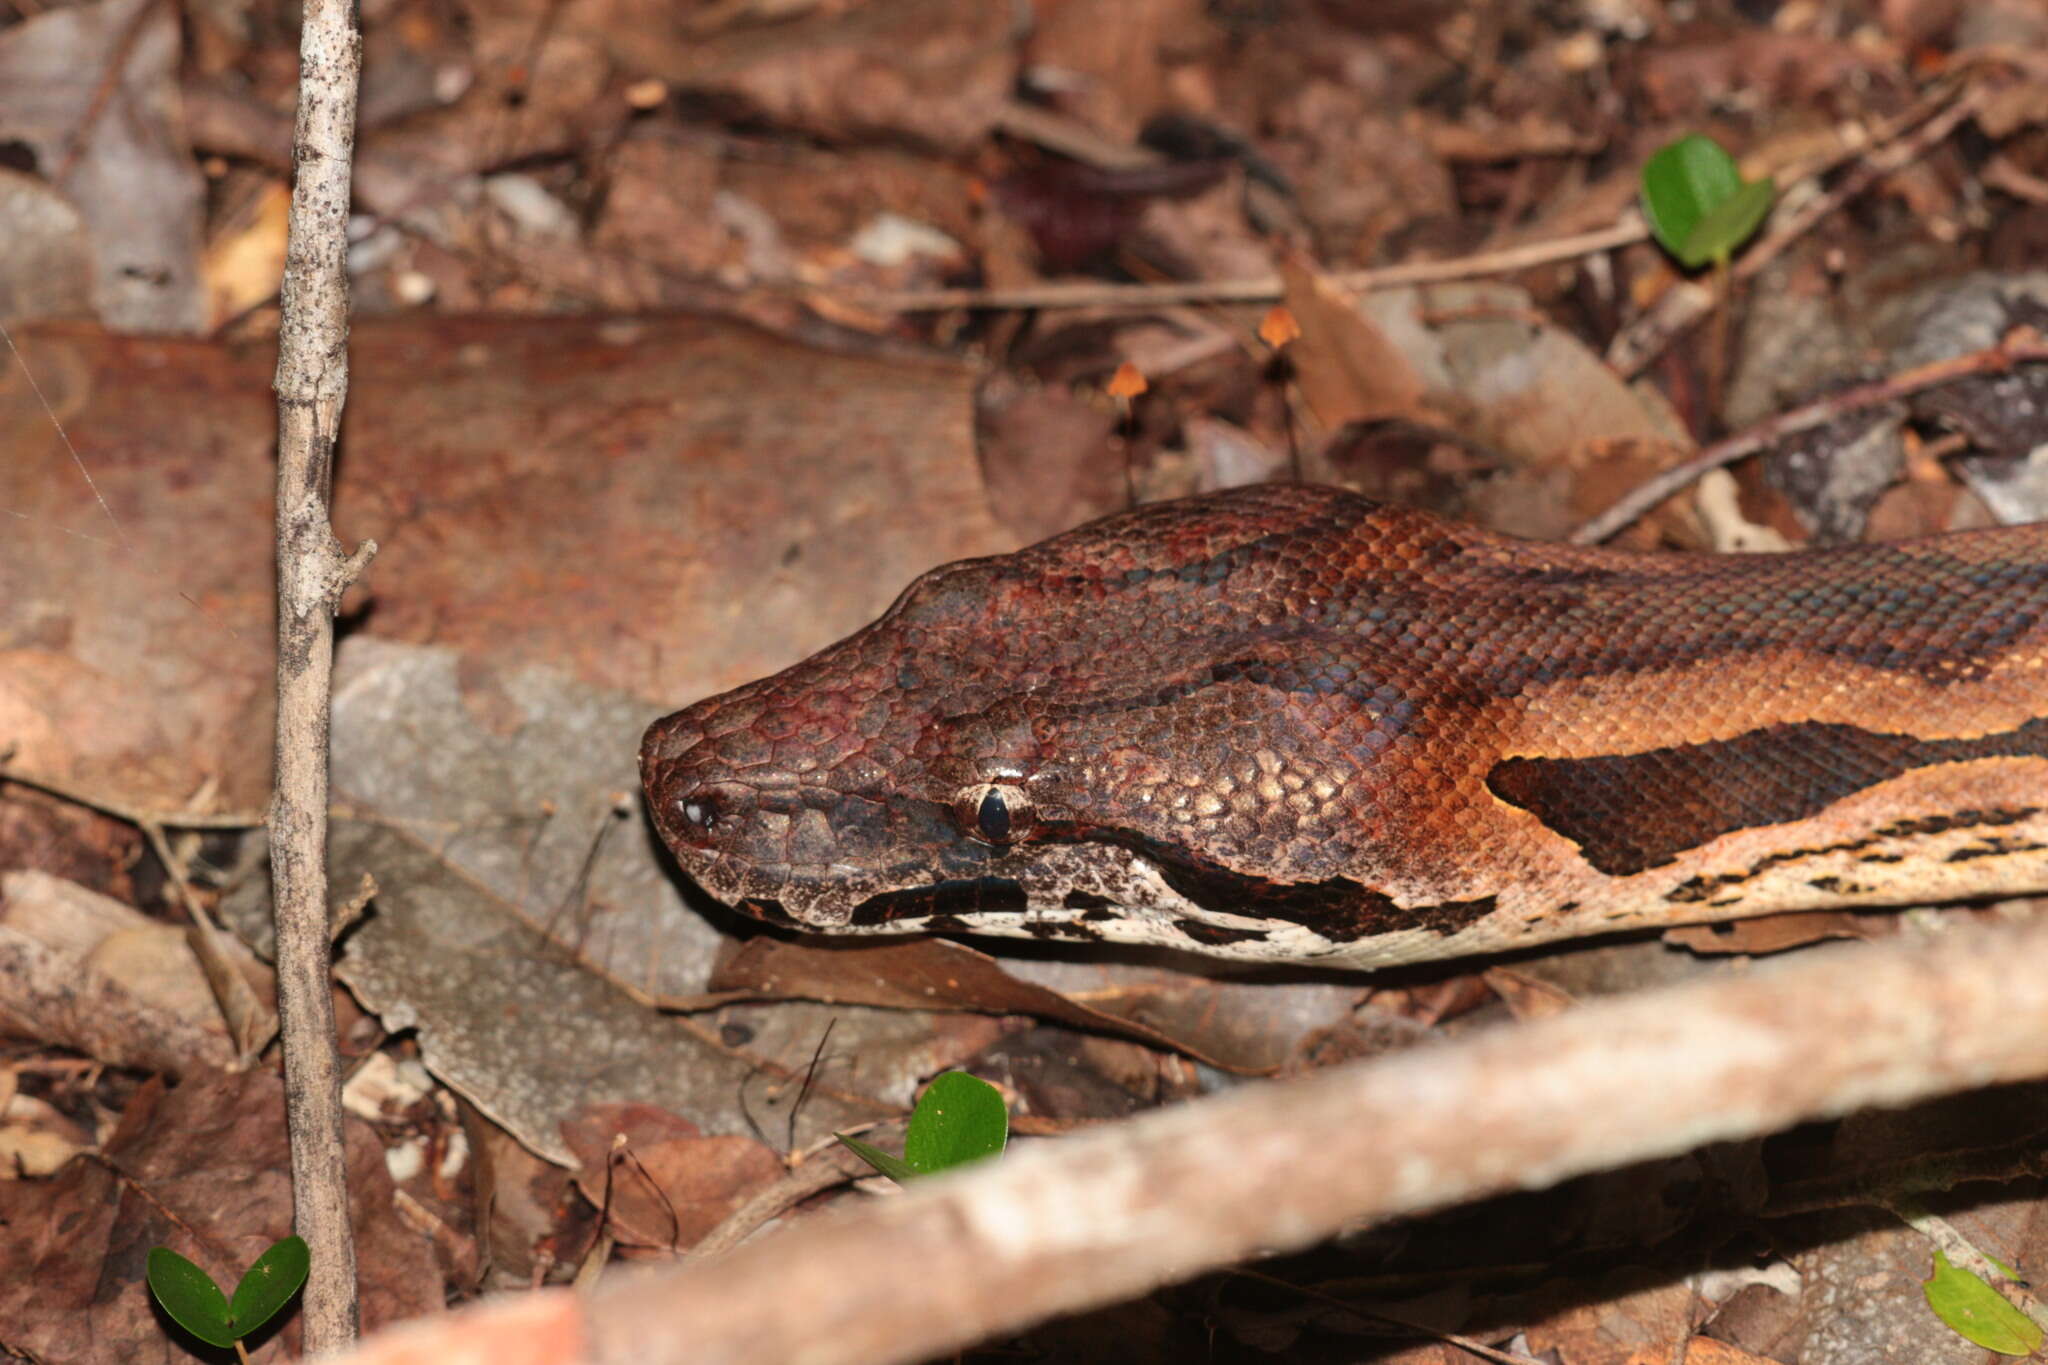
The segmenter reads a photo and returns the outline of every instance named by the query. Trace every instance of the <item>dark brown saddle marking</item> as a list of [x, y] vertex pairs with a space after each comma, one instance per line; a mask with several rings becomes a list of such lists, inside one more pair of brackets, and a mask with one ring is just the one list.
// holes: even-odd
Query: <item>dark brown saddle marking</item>
[[2035, 719], [2013, 730], [1968, 739], [1926, 740], [1839, 724], [1811, 722], [1772, 726], [1729, 740], [1580, 759], [1511, 758], [1496, 765], [1488, 775], [1488, 787], [1501, 798], [1536, 815], [1550, 829], [1579, 845], [1588, 862], [1607, 875], [1629, 876], [1670, 862], [1685, 852], [1733, 831], [1801, 820], [1858, 791], [1916, 768], [1995, 757], [2048, 757], [2048, 719]]

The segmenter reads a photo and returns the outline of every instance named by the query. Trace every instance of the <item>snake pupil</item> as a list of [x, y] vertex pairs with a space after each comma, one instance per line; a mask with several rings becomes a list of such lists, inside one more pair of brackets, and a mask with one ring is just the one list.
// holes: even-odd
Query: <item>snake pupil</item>
[[981, 835], [991, 843], [1001, 843], [1007, 841], [1011, 835], [1012, 823], [1008, 805], [999, 791], [992, 789], [984, 794], [978, 806], [976, 820]]

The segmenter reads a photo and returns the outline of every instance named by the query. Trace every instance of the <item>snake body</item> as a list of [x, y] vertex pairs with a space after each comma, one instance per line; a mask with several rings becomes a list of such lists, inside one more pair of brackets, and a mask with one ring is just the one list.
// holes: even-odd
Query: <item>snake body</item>
[[1884, 905], [2048, 891], [2048, 524], [1781, 555], [1644, 554], [1522, 541], [1328, 488], [1277, 484], [1140, 507], [1014, 553], [933, 569], [870, 626], [791, 669], [668, 715], [647, 730], [640, 759], [654, 824], [685, 870], [711, 892], [773, 922], [832, 932], [946, 931], [1162, 944], [1228, 957], [1368, 966], [1495, 951], [1604, 932], [1812, 908]]

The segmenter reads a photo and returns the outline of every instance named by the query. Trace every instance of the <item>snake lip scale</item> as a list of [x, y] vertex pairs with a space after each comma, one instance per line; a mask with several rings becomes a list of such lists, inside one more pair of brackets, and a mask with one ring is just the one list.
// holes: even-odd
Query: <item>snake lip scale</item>
[[963, 932], [1167, 945], [1223, 957], [1370, 966], [1490, 952], [1598, 933], [1814, 908], [1889, 905], [2048, 891], [2048, 523], [1779, 555], [1645, 554], [1523, 541], [1324, 487], [1270, 485], [1138, 507], [1005, 556], [965, 561], [925, 573], [873, 624], [790, 669], [675, 712], [647, 730], [640, 760], [653, 823], [685, 871], [713, 894], [773, 923], [841, 933]]

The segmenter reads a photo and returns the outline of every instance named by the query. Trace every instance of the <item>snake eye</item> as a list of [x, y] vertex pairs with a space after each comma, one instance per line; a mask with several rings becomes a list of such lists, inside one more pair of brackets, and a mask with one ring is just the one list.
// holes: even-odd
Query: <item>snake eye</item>
[[1010, 784], [978, 784], [961, 789], [955, 798], [955, 813], [965, 830], [980, 841], [1000, 847], [1009, 845], [1027, 836], [1036, 822], [1029, 795], [1021, 787]]
[[715, 806], [701, 794], [676, 802], [676, 809], [686, 823], [696, 830], [707, 833], [715, 828], [718, 822], [718, 815]]

